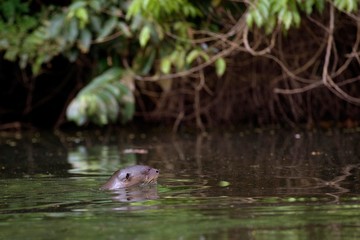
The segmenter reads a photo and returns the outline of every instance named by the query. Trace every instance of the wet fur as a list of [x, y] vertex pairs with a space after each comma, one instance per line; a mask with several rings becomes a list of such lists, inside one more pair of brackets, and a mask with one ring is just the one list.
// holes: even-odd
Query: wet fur
[[111, 190], [129, 187], [131, 186], [144, 184], [155, 183], [159, 174], [159, 170], [143, 165], [137, 165], [121, 169], [115, 172], [105, 184], [100, 187], [100, 190]]

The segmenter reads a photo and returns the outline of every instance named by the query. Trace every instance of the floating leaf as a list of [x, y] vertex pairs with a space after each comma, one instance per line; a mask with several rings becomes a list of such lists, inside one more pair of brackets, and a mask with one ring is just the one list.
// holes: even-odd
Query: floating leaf
[[221, 181], [217, 184], [221, 187], [226, 187], [230, 185], [230, 182], [226, 181]]

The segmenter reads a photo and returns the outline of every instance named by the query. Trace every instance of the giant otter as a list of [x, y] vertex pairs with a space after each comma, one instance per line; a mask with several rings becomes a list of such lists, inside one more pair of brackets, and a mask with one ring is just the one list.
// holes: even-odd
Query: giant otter
[[100, 190], [112, 190], [122, 188], [130, 187], [130, 186], [146, 184], [152, 183], [156, 183], [159, 174], [159, 170], [143, 165], [136, 165], [121, 169], [115, 172], [105, 184], [100, 187]]

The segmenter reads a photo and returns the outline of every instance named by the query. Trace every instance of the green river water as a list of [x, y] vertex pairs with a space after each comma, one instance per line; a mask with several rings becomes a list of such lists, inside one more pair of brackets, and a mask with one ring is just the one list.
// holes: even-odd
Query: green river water
[[[0, 239], [247, 239], [251, 240], [270, 239], [360, 239], [360, 132], [355, 130], [340, 130], [304, 132], [273, 130], [255, 131], [227, 131], [197, 135], [184, 133], [175, 135], [158, 131], [141, 132], [137, 131], [110, 130], [106, 131], [64, 133], [29, 132], [25, 133], [0, 133]], [[160, 169], [158, 184], [154, 186], [136, 187], [114, 191], [99, 191], [99, 187], [119, 168], [135, 164], [145, 164]]]

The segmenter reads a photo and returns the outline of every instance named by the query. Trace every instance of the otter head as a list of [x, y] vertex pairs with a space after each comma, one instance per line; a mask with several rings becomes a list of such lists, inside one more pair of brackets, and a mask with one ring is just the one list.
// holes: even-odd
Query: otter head
[[147, 166], [141, 165], [136, 165], [134, 166], [128, 167], [121, 170], [116, 171], [113, 175], [100, 189], [105, 190], [111, 190], [120, 188], [124, 188], [139, 184], [141, 185], [143, 184], [156, 183], [157, 179], [159, 175], [159, 170]]
[[120, 182], [121, 182], [123, 186], [128, 187], [133, 185], [142, 184], [147, 184], [156, 183], [157, 179], [159, 175], [159, 170], [146, 166], [139, 165], [137, 166], [131, 167], [123, 170], [118, 176], [119, 183]]

